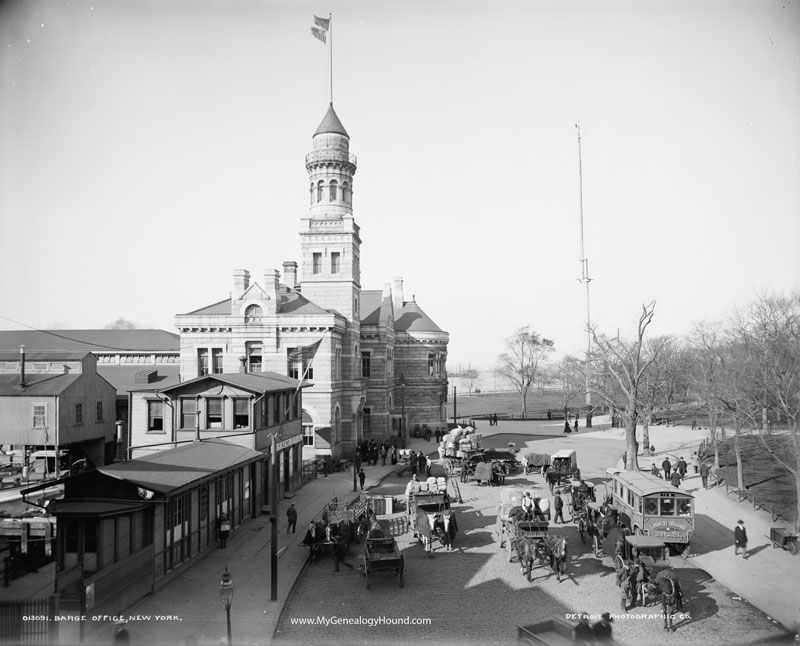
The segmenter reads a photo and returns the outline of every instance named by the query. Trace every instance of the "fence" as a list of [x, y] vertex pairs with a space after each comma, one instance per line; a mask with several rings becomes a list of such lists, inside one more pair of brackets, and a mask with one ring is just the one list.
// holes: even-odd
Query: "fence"
[[772, 523], [774, 523], [781, 519], [792, 524], [796, 532], [800, 527], [796, 518], [790, 518], [775, 510], [774, 505], [752, 493], [746, 489], [742, 490], [728, 484], [723, 480], [715, 483], [724, 487], [726, 494], [737, 499], [738, 503], [749, 502], [753, 507], [754, 511], [764, 510], [770, 514]]
[[59, 605], [57, 596], [51, 596], [47, 598], [33, 599], [21, 599], [0, 601], [0, 643], [27, 645], [43, 645], [54, 644], [58, 642], [58, 624], [55, 620]]

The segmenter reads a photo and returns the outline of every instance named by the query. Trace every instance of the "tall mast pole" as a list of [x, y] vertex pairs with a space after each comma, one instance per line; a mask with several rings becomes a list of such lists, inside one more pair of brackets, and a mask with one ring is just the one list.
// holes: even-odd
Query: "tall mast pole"
[[332, 58], [333, 42], [332, 33], [333, 29], [332, 17], [332, 13], [329, 13], [330, 42], [330, 48], [329, 52], [330, 58], [330, 100], [331, 106], [333, 103], [333, 67]]
[[588, 260], [585, 255], [584, 238], [584, 225], [582, 179], [581, 133], [579, 124], [576, 123], [578, 147], [579, 177], [580, 242], [580, 253], [581, 275], [579, 282], [585, 284], [586, 322], [587, 344], [585, 363], [585, 394], [586, 416], [586, 426], [591, 428], [591, 414], [592, 400], [590, 386], [590, 358], [592, 346], [591, 341], [589, 284], [591, 280], [588, 269]]

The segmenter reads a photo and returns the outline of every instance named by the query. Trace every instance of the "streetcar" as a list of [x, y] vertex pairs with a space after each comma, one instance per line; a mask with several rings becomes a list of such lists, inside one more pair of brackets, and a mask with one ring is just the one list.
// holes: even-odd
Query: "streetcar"
[[694, 499], [691, 494], [670, 485], [665, 481], [650, 474], [641, 472], [622, 471], [613, 476], [612, 485], [613, 506], [617, 509], [620, 523], [634, 534], [646, 535], [661, 539], [676, 552], [688, 554], [688, 548], [694, 529]]

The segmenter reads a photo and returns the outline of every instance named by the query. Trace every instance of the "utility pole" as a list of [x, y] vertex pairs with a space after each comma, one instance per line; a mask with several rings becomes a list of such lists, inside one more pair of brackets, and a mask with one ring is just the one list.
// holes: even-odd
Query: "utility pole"
[[579, 179], [580, 248], [581, 278], [577, 280], [585, 285], [586, 319], [587, 346], [585, 362], [585, 398], [586, 414], [585, 426], [591, 428], [592, 424], [591, 415], [592, 405], [590, 371], [591, 340], [589, 284], [591, 280], [588, 269], [588, 260], [585, 255], [584, 240], [584, 225], [582, 179], [581, 133], [579, 124], [576, 123], [578, 147]]

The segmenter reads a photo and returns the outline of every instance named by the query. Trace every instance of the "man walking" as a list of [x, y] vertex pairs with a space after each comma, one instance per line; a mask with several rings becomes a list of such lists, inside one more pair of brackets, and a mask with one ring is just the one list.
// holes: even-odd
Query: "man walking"
[[746, 529], [744, 525], [744, 521], [740, 519], [734, 531], [735, 555], [738, 555], [740, 547], [742, 550], [744, 559], [747, 559], [747, 536]]
[[708, 480], [710, 469], [710, 465], [708, 461], [704, 461], [700, 467], [700, 475], [702, 483], [703, 488], [707, 489]]
[[682, 479], [681, 474], [678, 470], [671, 473], [670, 480], [671, 484], [676, 488], [679, 488], [680, 483]]
[[664, 471], [664, 479], [668, 481], [670, 480], [670, 474], [672, 466], [670, 461], [667, 456], [662, 463], [662, 467]]
[[363, 468], [359, 471], [358, 476], [360, 484], [360, 488], [363, 492], [366, 476], [366, 475], [363, 469]]
[[297, 517], [297, 511], [293, 502], [288, 509], [286, 513], [288, 522], [287, 529], [287, 536], [290, 532], [295, 533], [296, 529]]
[[564, 504], [562, 499], [557, 490], [554, 495], [554, 500], [553, 505], [555, 513], [553, 520], [554, 523], [561, 522], [559, 523], [564, 524], [563, 512], [563, 508]]
[[680, 457], [677, 467], [677, 471], [680, 473], [681, 479], [685, 479], [688, 470], [688, 466], [686, 462], [683, 457]]

